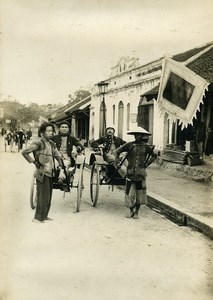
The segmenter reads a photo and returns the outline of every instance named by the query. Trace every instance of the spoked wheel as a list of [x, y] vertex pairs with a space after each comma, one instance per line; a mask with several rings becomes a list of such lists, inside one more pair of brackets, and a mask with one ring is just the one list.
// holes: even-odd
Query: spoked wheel
[[35, 208], [37, 205], [37, 191], [36, 180], [33, 176], [31, 183], [30, 198], [30, 205], [32, 209], [36, 209]]
[[96, 206], [98, 199], [99, 192], [100, 178], [100, 165], [99, 165], [95, 162], [94, 161], [91, 172], [90, 185], [90, 192], [91, 202], [94, 207]]
[[77, 191], [77, 206], [76, 211], [78, 212], [80, 211], [80, 207], [82, 195], [82, 191], [84, 187], [83, 182], [83, 172], [84, 164], [80, 164], [78, 175]]

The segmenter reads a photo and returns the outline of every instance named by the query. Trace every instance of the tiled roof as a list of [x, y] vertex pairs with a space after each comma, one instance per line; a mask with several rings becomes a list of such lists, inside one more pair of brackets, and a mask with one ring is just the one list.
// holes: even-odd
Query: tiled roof
[[[213, 47], [207, 51], [202, 54], [194, 60], [188, 63], [186, 66], [188, 68], [200, 76], [208, 81], [208, 82], [213, 83]], [[142, 94], [142, 96], [146, 96], [148, 100], [153, 99], [156, 94], [158, 93], [159, 85], [158, 83], [158, 85], [146, 92]], [[200, 50], [199, 51], [188, 50], [188, 54], [189, 52], [194, 55], [205, 49], [207, 47], [205, 47], [195, 48]], [[208, 44], [209, 48], [210, 44]], [[186, 57], [189, 58], [189, 57], [190, 56]]]
[[208, 81], [208, 82], [213, 83], [213, 47], [204, 53], [196, 59], [188, 64], [187, 66], [188, 68], [196, 73], [200, 76]]
[[71, 105], [71, 103], [66, 104], [65, 106], [63, 106], [57, 110], [51, 113], [51, 115], [49, 115], [49, 119], [54, 122], [55, 120], [62, 119], [65, 117], [66, 117], [65, 110], [69, 108]]
[[175, 61], [182, 62], [186, 61], [187, 60], [193, 56], [197, 54], [207, 48], [212, 44], [213, 46], [213, 42], [211, 42], [209, 43], [204, 45], [196, 48], [191, 49], [185, 52], [177, 54], [172, 57]]
[[80, 100], [75, 100], [69, 103], [52, 113], [49, 117], [49, 119], [53, 122], [58, 122], [62, 120], [67, 119], [71, 113], [80, 109], [81, 107], [82, 106], [88, 103], [88, 106], [91, 100], [91, 96], [89, 96], [84, 99], [79, 101]]
[[73, 101], [69, 107], [65, 110], [66, 115], [67, 114], [69, 113], [69, 114], [75, 111], [76, 111], [86, 104], [88, 104], [88, 106], [91, 100], [91, 96], [89, 96], [87, 97], [86, 98], [79, 101]]
[[147, 100], [148, 101], [152, 100], [152, 99], [156, 97], [154, 96], [157, 96], [159, 89], [160, 83], [154, 87], [141, 95], [142, 96], [146, 96]]

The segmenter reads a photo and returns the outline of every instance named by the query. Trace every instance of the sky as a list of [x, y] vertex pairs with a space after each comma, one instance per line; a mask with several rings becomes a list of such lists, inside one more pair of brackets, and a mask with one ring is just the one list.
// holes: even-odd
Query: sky
[[39, 104], [67, 104], [69, 94], [73, 95], [76, 90], [96, 83], [109, 77], [112, 68], [122, 56], [138, 57], [141, 65], [166, 55], [173, 55], [207, 43], [213, 41], [213, 19], [212, 15], [213, 7], [213, 0], [95, 0], [0, 0], [0, 96], [0, 100], [13, 99], [25, 104], [35, 102]]

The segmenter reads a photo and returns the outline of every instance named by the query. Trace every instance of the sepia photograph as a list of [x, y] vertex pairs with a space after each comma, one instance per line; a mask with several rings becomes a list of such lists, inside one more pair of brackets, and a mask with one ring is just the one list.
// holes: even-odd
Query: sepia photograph
[[213, 0], [207, 0], [41, 0], [0, 0], [0, 300], [209, 300], [213, 298], [213, 52]]

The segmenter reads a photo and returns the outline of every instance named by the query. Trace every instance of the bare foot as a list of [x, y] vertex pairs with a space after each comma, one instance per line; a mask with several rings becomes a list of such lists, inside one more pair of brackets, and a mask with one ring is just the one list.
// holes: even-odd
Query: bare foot
[[134, 211], [130, 211], [126, 216], [126, 218], [133, 218], [134, 216]]
[[135, 219], [139, 219], [139, 218], [138, 214], [133, 214], [135, 215], [131, 218]]
[[44, 223], [44, 221], [40, 221], [40, 220], [34, 218], [33, 220], [32, 218], [32, 222], [37, 223]]

